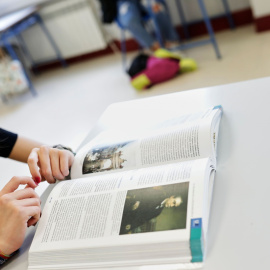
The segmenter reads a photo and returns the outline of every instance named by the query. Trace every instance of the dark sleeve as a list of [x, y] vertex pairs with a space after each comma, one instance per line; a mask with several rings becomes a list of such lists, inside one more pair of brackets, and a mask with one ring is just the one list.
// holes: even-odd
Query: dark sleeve
[[5, 157], [9, 157], [10, 154], [16, 142], [18, 135], [14, 133], [10, 132], [0, 128], [0, 156]]

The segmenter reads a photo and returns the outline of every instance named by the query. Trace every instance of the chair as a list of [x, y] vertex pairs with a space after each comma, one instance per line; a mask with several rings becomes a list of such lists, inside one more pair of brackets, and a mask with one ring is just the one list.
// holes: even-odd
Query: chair
[[[185, 37], [188, 39], [190, 38], [190, 35], [188, 29], [188, 24], [186, 21], [183, 9], [181, 2], [181, 0], [175, 0], [179, 15], [180, 15], [180, 18], [181, 24], [183, 28]], [[232, 15], [230, 10], [229, 5], [227, 0], [221, 0], [225, 11], [225, 14], [227, 18], [230, 28], [233, 29], [235, 28], [234, 19], [233, 21]]]
[[[204, 45], [208, 43], [212, 43], [213, 46], [217, 57], [220, 60], [221, 56], [215, 36], [211, 23], [210, 19], [207, 12], [204, 2], [204, 0], [197, 0], [201, 11], [202, 13], [203, 19], [210, 37], [209, 39], [204, 40], [196, 42], [191, 42], [188, 44], [184, 44], [179, 47], [181, 50], [187, 49], [198, 46]], [[181, 0], [175, 0], [181, 21], [181, 23], [184, 29], [184, 33], [187, 38], [189, 38], [189, 34], [185, 17], [181, 2]], [[230, 25], [230, 26], [234, 28], [234, 24], [230, 13], [229, 8], [227, 1], [228, 0], [222, 0], [223, 2]]]
[[[34, 62], [30, 52], [27, 47], [25, 42], [21, 34], [24, 31], [38, 23], [42, 30], [55, 51], [57, 58], [61, 63], [64, 68], [68, 65], [62, 56], [60, 50], [49, 32], [42, 19], [38, 12], [39, 8], [35, 6], [33, 6], [10, 14], [3, 17], [2, 19], [4, 23], [2, 25], [2, 29], [0, 37], [0, 45], [4, 47], [12, 59], [16, 60], [20, 60], [14, 50], [10, 40], [16, 38], [17, 43], [19, 44], [25, 56], [29, 61], [33, 69], [37, 66], [38, 63]], [[25, 68], [24, 69], [24, 73], [28, 83], [30, 91], [34, 96], [37, 94], [32, 82]], [[16, 18], [15, 22], [12, 21]], [[9, 18], [9, 20], [6, 19]]]

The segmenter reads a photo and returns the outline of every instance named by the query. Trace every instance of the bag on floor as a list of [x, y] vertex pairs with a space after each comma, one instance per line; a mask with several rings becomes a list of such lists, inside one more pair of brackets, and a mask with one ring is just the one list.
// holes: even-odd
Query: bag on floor
[[0, 51], [0, 95], [5, 96], [11, 96], [19, 94], [24, 92], [28, 89], [28, 85], [23, 69], [21, 62], [17, 60], [12, 60], [1, 48]]
[[166, 81], [176, 76], [177, 74], [195, 70], [197, 69], [197, 64], [193, 59], [181, 58], [181, 56], [171, 52], [164, 49], [159, 49], [152, 55], [140, 54], [134, 58], [127, 72], [131, 78], [131, 83], [134, 88], [138, 90], [148, 89], [153, 85]]

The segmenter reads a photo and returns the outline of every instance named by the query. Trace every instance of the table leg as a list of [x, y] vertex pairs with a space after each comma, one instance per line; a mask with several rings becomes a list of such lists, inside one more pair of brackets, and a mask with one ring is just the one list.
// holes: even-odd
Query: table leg
[[185, 38], [190, 39], [190, 35], [188, 30], [188, 26], [186, 20], [183, 9], [181, 2], [181, 0], [175, 0], [177, 6], [178, 12], [180, 16], [181, 25], [182, 25], [184, 32], [184, 34]]
[[37, 21], [45, 34], [50, 42], [56, 53], [57, 57], [61, 63], [63, 67], [67, 67], [67, 63], [66, 62], [62, 56], [61, 52], [48, 30], [43, 21], [40, 15], [38, 13], [34, 15], [36, 17]]
[[128, 71], [127, 70], [127, 62], [126, 55], [127, 51], [126, 49], [126, 45], [125, 30], [123, 29], [121, 29], [121, 40], [120, 44], [121, 48], [122, 59], [123, 69], [124, 67], [124, 72]]
[[235, 29], [235, 25], [230, 11], [229, 5], [227, 1], [228, 0], [222, 0], [226, 15], [231, 29]]
[[209, 17], [207, 13], [207, 11], [205, 7], [204, 2], [203, 0], [198, 0], [199, 5], [203, 16], [204, 21], [210, 37], [210, 39], [212, 43], [216, 53], [217, 58], [220, 59], [221, 57], [220, 51], [219, 50], [218, 45], [216, 41], [214, 33]]
[[26, 44], [22, 35], [20, 34], [19, 33], [16, 37], [25, 55], [31, 64], [31, 65], [34, 71], [35, 67], [35, 62]]

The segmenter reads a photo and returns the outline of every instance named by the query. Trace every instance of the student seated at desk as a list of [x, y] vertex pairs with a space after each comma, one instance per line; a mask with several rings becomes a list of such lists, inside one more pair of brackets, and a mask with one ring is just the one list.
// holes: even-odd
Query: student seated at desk
[[[0, 192], [0, 266], [20, 248], [24, 240], [27, 227], [34, 226], [39, 220], [41, 211], [40, 204], [40, 199], [34, 190], [42, 180], [46, 180], [50, 183], [54, 183], [56, 178], [60, 180], [64, 179], [69, 173], [69, 169], [73, 162], [74, 158], [74, 153], [68, 148], [59, 145], [52, 147], [44, 146], [40, 143], [17, 135], [17, 134], [4, 130], [0, 128], [0, 156], [23, 162], [28, 163], [32, 178], [24, 176], [20, 177], [13, 177], [4, 187]], [[25, 189], [17, 190], [20, 185], [26, 185]]]

